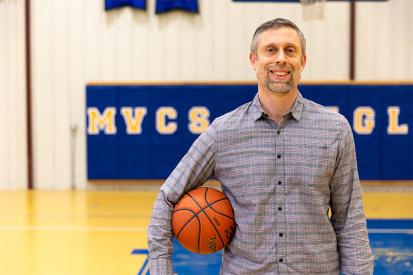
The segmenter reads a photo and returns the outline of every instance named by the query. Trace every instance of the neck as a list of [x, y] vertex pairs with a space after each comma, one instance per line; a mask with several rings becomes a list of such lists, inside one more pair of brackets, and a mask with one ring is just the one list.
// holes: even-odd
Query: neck
[[293, 89], [288, 92], [284, 94], [271, 92], [272, 91], [264, 91], [263, 89], [259, 89], [259, 92], [258, 92], [261, 105], [264, 110], [269, 116], [273, 120], [278, 124], [280, 123], [284, 114], [288, 113], [291, 109], [297, 97], [298, 93], [297, 89]]

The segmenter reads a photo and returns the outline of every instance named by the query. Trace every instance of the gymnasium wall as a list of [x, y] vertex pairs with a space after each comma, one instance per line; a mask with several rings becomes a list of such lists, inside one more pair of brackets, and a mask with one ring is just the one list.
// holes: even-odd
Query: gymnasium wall
[[[244, 84], [208, 85], [196, 83], [183, 85], [88, 85], [87, 90], [87, 156], [88, 180], [95, 180], [166, 179], [197, 137], [218, 117], [252, 100], [257, 92], [256, 84]], [[413, 85], [323, 84], [302, 84], [298, 87], [303, 96], [345, 116], [353, 130], [355, 141], [360, 180], [380, 181], [413, 180], [413, 133], [411, 129], [413, 122]], [[284, 154], [293, 150], [287, 146], [277, 153]], [[324, 146], [334, 147], [338, 144], [329, 144]]]
[[[325, 21], [301, 21], [301, 6], [296, 3], [237, 3], [230, 0], [200, 0], [200, 14], [196, 15], [180, 12], [174, 12], [162, 15], [154, 15], [154, 0], [148, 0], [148, 11], [143, 11], [126, 8], [104, 12], [103, 1], [72, 1], [38, 0], [32, 1], [32, 37], [34, 174], [35, 188], [48, 189], [87, 188], [86, 171], [85, 96], [86, 84], [91, 82], [164, 81], [250, 81], [255, 79], [248, 61], [248, 49], [252, 33], [261, 22], [276, 17], [286, 17], [296, 22], [306, 34], [308, 47], [308, 63], [303, 76], [303, 80], [347, 80], [349, 68], [349, 2], [332, 2], [326, 4]], [[7, 130], [0, 137], [0, 188], [23, 188], [26, 184], [24, 93], [23, 0], [0, 0], [0, 78], [5, 78], [0, 84], [1, 109], [8, 110], [6, 117], [2, 115], [3, 125]], [[413, 10], [413, 2], [409, 0], [392, 0], [381, 3], [367, 2], [357, 4], [357, 46], [356, 79], [361, 80], [413, 80], [413, 22], [410, 15]]]
[[0, 189], [19, 189], [27, 187], [26, 179], [27, 175], [26, 164], [26, 143], [25, 78], [24, 35], [24, 10], [23, 1], [0, 1], [0, 113], [0, 176]]

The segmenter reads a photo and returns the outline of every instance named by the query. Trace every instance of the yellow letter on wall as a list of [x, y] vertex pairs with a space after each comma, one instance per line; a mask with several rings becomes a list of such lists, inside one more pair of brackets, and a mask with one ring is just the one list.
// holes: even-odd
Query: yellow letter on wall
[[360, 106], [355, 109], [353, 115], [353, 124], [354, 130], [357, 134], [364, 135], [370, 134], [373, 132], [375, 125], [375, 110], [368, 106]]
[[121, 113], [124, 119], [125, 123], [127, 127], [127, 133], [137, 135], [142, 133], [142, 124], [144, 117], [147, 113], [147, 109], [144, 107], [138, 107], [134, 108], [134, 114], [131, 107], [122, 107], [121, 109]]
[[177, 130], [177, 126], [176, 122], [166, 122], [166, 118], [171, 119], [176, 119], [177, 117], [177, 111], [172, 107], [161, 107], [157, 110], [156, 115], [156, 127], [157, 131], [161, 134], [169, 134], [167, 135], [173, 134]]
[[102, 115], [97, 108], [93, 107], [89, 107], [87, 110], [88, 116], [88, 120], [89, 124], [88, 127], [88, 134], [95, 134], [93, 135], [99, 134], [99, 130], [104, 130], [105, 134], [110, 135], [116, 134], [115, 117], [116, 113], [116, 109], [113, 107], [106, 107]]
[[389, 106], [387, 110], [388, 116], [389, 118], [387, 132], [390, 135], [407, 135], [408, 133], [408, 125], [406, 124], [399, 125], [399, 120], [400, 108], [397, 106]]
[[209, 125], [209, 119], [210, 114], [209, 110], [205, 107], [194, 107], [190, 109], [188, 114], [190, 123], [189, 121], [188, 127], [191, 133], [196, 134], [200, 134], [204, 132], [206, 130]]

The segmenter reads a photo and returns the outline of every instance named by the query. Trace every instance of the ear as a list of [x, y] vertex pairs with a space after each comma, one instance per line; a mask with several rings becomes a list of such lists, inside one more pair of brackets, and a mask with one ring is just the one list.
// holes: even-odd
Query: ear
[[306, 64], [307, 60], [307, 57], [304, 53], [301, 58], [301, 70], [303, 70]]
[[253, 69], [255, 70], [256, 68], [256, 64], [257, 60], [256, 60], [257, 58], [254, 53], [250, 52], [250, 53], [249, 57], [250, 61], [251, 64]]

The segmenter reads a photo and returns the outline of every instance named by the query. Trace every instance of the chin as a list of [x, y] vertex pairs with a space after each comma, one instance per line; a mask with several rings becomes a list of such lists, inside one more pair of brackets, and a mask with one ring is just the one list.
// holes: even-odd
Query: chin
[[268, 90], [272, 92], [272, 93], [279, 94], [288, 94], [292, 89], [292, 85], [290, 84], [271, 84], [267, 86]]

